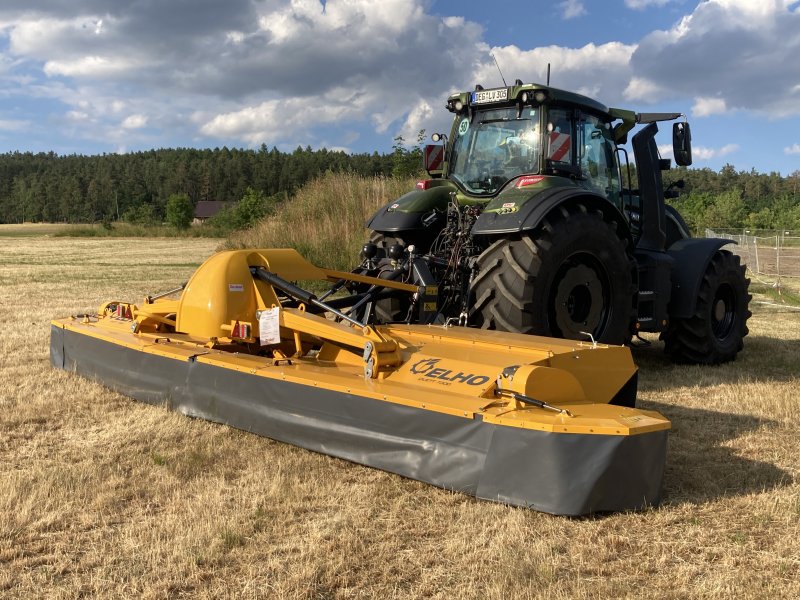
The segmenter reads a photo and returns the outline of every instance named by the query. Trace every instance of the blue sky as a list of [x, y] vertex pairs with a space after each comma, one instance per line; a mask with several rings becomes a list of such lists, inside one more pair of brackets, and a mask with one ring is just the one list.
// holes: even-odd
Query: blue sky
[[[326, 0], [3, 0], [0, 10], [0, 150], [96, 154], [170, 147], [257, 147], [264, 144], [286, 150], [308, 145], [358, 152], [389, 151], [397, 134], [413, 140], [421, 127], [429, 132], [448, 129], [450, 116], [443, 102], [452, 91], [502, 83], [490, 54], [496, 57], [507, 80], [544, 81], [547, 62], [551, 63], [551, 85], [588, 94], [609, 105], [643, 111], [679, 111], [687, 114], [693, 127], [695, 166], [719, 169], [728, 162], [739, 170], [778, 171], [787, 176], [800, 167], [800, 0], [556, 0], [545, 2], [525, 0]], [[666, 127], [659, 142], [669, 143]]]

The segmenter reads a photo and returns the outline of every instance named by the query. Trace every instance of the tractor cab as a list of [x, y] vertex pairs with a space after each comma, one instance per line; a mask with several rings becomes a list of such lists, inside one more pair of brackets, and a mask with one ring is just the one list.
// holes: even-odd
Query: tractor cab
[[[607, 108], [585, 97], [544, 86], [528, 84], [455, 95], [450, 98], [448, 107], [455, 116], [445, 164], [426, 162], [425, 167], [434, 176], [438, 175], [453, 181], [468, 197], [488, 199], [525, 175], [539, 175], [566, 178], [578, 186], [600, 194], [619, 205], [621, 182], [611, 117]], [[438, 156], [433, 150], [427, 150], [425, 156]]]

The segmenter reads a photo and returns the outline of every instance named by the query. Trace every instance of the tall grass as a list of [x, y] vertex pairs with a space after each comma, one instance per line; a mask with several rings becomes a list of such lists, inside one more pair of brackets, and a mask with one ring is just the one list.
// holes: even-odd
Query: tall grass
[[233, 234], [225, 244], [226, 248], [273, 248], [290, 247], [296, 249], [313, 264], [329, 268], [350, 270], [357, 259], [360, 248], [368, 235], [365, 225], [366, 219], [381, 206], [414, 188], [414, 180], [379, 177], [363, 177], [355, 174], [339, 173], [328, 173], [302, 187], [293, 199], [283, 204], [277, 212], [263, 220], [251, 229]]

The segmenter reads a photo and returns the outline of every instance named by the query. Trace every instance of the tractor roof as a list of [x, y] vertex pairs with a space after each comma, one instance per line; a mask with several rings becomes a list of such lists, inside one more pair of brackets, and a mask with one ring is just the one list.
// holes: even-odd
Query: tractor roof
[[[484, 89], [480, 86], [476, 86], [476, 90], [471, 92], [462, 92], [451, 95], [448, 99], [448, 106], [459, 100], [466, 106], [505, 104], [518, 101], [524, 93], [534, 94], [541, 91], [549, 101], [555, 101], [559, 103], [569, 104], [611, 117], [614, 117], [607, 106], [589, 97], [572, 92], [536, 83], [523, 84], [519, 79], [512, 85], [499, 88]], [[481, 94], [481, 92], [490, 92], [490, 94]], [[499, 92], [499, 94], [491, 94], [491, 92]], [[482, 101], [482, 97], [487, 99]]]

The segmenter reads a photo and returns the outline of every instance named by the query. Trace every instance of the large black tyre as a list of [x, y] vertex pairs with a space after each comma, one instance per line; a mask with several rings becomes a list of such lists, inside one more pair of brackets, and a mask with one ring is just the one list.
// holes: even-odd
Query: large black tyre
[[570, 209], [561, 207], [552, 213], [532, 232], [496, 241], [482, 253], [477, 262], [477, 273], [472, 285], [473, 299], [472, 319], [476, 325], [486, 328], [573, 339], [587, 340], [587, 333], [591, 333], [598, 342], [622, 344], [630, 340], [634, 317], [636, 289], [634, 282], [636, 266], [627, 249], [627, 241], [617, 236], [615, 224], [604, 220], [601, 212], [589, 212], [581, 205]]
[[695, 364], [714, 365], [733, 360], [743, 347], [743, 339], [748, 333], [747, 321], [751, 314], [748, 307], [751, 297], [748, 292], [750, 280], [745, 277], [745, 267], [740, 264], [740, 258], [726, 250], [720, 250], [715, 253], [705, 272], [700, 286], [695, 313], [689, 318], [677, 318], [672, 320], [668, 329], [661, 336], [665, 343], [665, 352], [675, 362]]

